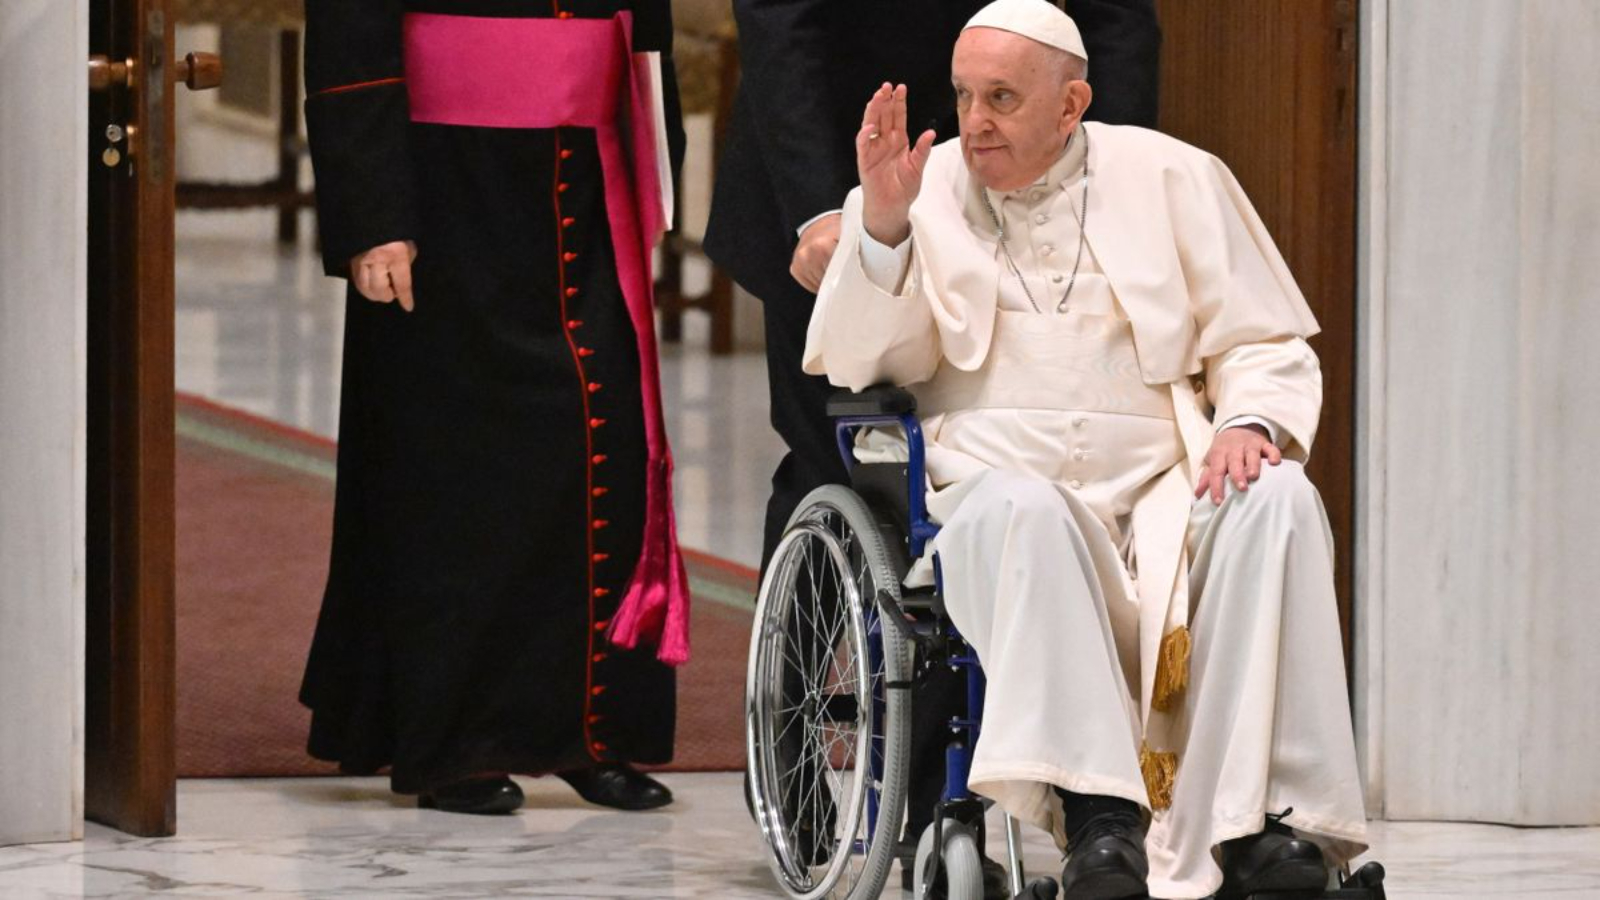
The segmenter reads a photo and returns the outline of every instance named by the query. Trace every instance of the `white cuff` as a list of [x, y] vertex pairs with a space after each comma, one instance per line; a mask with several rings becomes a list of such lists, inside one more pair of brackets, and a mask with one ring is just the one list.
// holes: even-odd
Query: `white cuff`
[[824, 212], [808, 220], [799, 227], [796, 231], [797, 237], [802, 237], [805, 231], [814, 224], [820, 220], [829, 216], [842, 214], [842, 210], [837, 209]]
[[1260, 425], [1267, 430], [1269, 438], [1273, 444], [1283, 450], [1283, 429], [1276, 423], [1264, 417], [1251, 415], [1243, 415], [1233, 417], [1219, 427], [1218, 432], [1231, 428], [1253, 425]]
[[859, 252], [862, 268], [868, 279], [876, 286], [887, 293], [898, 294], [908, 268], [911, 252], [911, 240], [909, 236], [897, 246], [891, 248], [878, 241], [863, 228], [860, 233]]

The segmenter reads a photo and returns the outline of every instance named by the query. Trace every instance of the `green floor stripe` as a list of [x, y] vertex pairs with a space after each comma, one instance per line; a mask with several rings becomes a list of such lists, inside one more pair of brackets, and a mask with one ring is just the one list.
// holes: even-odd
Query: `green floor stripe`
[[[324, 458], [296, 451], [273, 442], [255, 439], [230, 428], [216, 426], [182, 414], [177, 417], [177, 436], [216, 448], [233, 452], [260, 462], [270, 463], [304, 474], [324, 479], [331, 484], [335, 479], [336, 467], [333, 462]], [[744, 589], [690, 574], [690, 591], [695, 598], [747, 612], [754, 612], [754, 597]]]
[[744, 589], [705, 579], [698, 578], [690, 574], [691, 592], [695, 599], [706, 599], [722, 605], [753, 613], [755, 609], [755, 596]]
[[332, 461], [286, 448], [278, 444], [249, 437], [233, 429], [212, 425], [196, 419], [180, 415], [177, 420], [177, 433], [179, 437], [192, 440], [217, 448], [234, 452], [258, 461], [271, 463], [300, 473], [322, 478], [332, 483], [337, 469]]

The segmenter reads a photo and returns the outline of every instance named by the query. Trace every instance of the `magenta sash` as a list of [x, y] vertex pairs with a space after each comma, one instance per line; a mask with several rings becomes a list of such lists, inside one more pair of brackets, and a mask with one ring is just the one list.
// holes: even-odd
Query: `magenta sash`
[[671, 491], [672, 460], [663, 421], [654, 319], [651, 250], [663, 229], [650, 70], [632, 54], [631, 13], [624, 12], [611, 19], [494, 18], [412, 13], [405, 16], [405, 65], [412, 121], [476, 127], [543, 129], [562, 127], [594, 128], [601, 156], [608, 216], [621, 288], [637, 337], [648, 457], [646, 514], [641, 555], [625, 595], [607, 631], [613, 644], [631, 649], [641, 641], [657, 643], [659, 660], [677, 666], [689, 658], [689, 599], [687, 579], [677, 541]]

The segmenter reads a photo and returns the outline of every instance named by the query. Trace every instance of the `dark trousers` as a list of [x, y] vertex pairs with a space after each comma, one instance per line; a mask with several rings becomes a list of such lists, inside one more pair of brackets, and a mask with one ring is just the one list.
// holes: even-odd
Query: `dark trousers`
[[773, 296], [763, 297], [771, 424], [788, 449], [773, 475], [765, 523], [762, 563], [763, 571], [779, 541], [788, 520], [806, 494], [824, 484], [848, 484], [848, 475], [836, 445], [832, 423], [826, 414], [826, 400], [836, 389], [822, 376], [806, 375], [801, 367], [806, 332], [816, 297], [792, 280]]

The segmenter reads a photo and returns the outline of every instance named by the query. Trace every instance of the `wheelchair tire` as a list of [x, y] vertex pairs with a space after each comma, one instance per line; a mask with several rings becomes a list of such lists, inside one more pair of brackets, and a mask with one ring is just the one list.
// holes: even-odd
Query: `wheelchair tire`
[[944, 900], [983, 900], [984, 892], [982, 861], [974, 831], [967, 825], [952, 819], [946, 819], [942, 827], [942, 846], [938, 874], [931, 884], [927, 876], [933, 852], [934, 826], [928, 826], [919, 840], [915, 864], [916, 875], [913, 896], [917, 900], [931, 900], [938, 897]]
[[829, 485], [812, 492], [799, 506], [768, 566], [757, 600], [746, 683], [746, 739], [751, 801], [766, 844], [768, 862], [785, 894], [797, 900], [877, 900], [886, 882], [904, 813], [909, 748], [911, 657], [903, 622], [879, 615], [878, 593], [899, 599], [899, 570], [868, 506], [848, 488]]

